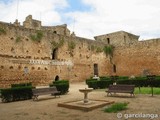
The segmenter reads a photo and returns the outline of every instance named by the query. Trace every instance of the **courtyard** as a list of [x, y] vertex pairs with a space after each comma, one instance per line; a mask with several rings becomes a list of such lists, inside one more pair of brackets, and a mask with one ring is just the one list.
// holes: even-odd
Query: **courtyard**
[[[119, 97], [107, 97], [106, 94], [105, 90], [93, 90], [93, 91], [89, 93], [89, 99], [105, 100], [110, 101], [114, 101], [115, 103], [120, 102], [125, 102], [129, 103], [128, 105], [128, 109], [117, 113], [105, 113], [103, 110], [104, 107], [98, 108], [88, 112], [60, 107], [57, 106], [58, 104], [59, 103], [76, 100], [82, 100], [84, 96], [83, 93], [78, 92], [80, 88], [86, 88], [87, 86], [84, 82], [80, 82], [78, 83], [72, 83], [70, 86], [69, 92], [65, 95], [61, 95], [61, 97], [54, 98], [54, 96], [47, 95], [41, 96], [40, 96], [38, 101], [27, 100], [8, 103], [4, 103], [0, 102], [0, 120], [119, 120], [121, 119], [117, 117], [118, 113], [122, 114], [122, 120], [135, 120], [133, 119], [140, 120], [149, 120], [152, 118], [125, 118], [124, 115], [129, 114], [159, 114], [160, 109], [159, 105], [160, 95], [154, 95], [152, 98], [150, 94], [145, 95], [139, 94], [138, 95], [137, 93], [135, 97], [127, 97], [130, 95], [126, 94]], [[159, 118], [153, 118], [151, 119], [158, 120], [159, 120]]]

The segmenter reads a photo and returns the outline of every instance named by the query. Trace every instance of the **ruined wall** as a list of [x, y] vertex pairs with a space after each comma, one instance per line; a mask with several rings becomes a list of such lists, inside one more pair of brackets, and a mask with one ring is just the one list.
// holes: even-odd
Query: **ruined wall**
[[28, 15], [23, 23], [23, 25], [25, 28], [34, 29], [40, 30], [41, 28], [41, 21], [32, 19], [32, 15], [29, 15], [29, 17]]
[[69, 29], [68, 29], [66, 24], [62, 24], [64, 25], [52, 26], [53, 27], [49, 26], [43, 26], [42, 29], [43, 30], [47, 31], [45, 30], [50, 31], [51, 31], [55, 34], [65, 35], [66, 36], [70, 36], [70, 32]]

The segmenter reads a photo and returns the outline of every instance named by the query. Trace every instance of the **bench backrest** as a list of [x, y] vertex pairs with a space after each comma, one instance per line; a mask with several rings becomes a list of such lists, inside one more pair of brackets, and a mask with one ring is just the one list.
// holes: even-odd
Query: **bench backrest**
[[118, 90], [116, 91], [120, 90], [129, 91], [134, 91], [135, 85], [109, 85], [109, 88], [107, 89], [112, 90]]
[[57, 91], [57, 89], [55, 86], [48, 88], [40, 88], [32, 89], [33, 94], [36, 93], [51, 92], [56, 91]]

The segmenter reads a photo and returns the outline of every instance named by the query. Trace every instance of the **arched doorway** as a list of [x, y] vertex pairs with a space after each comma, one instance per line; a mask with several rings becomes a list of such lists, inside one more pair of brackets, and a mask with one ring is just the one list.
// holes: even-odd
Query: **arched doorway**
[[58, 81], [59, 80], [59, 76], [57, 75], [56, 74], [55, 81]]

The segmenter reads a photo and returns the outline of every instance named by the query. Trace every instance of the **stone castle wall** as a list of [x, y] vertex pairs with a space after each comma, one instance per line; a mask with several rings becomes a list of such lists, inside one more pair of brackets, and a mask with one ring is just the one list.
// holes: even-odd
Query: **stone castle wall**
[[[79, 37], [70, 35], [70, 31], [68, 30], [66, 25], [51, 27], [42, 26], [39, 23], [40, 27], [38, 29], [34, 27], [28, 28], [28, 27], [0, 22], [0, 42], [1, 40], [0, 49], [0, 88], [9, 87], [11, 84], [20, 83], [32, 82], [33, 86], [46, 85], [50, 84], [54, 80], [57, 75], [62, 79], [67, 79], [71, 82], [85, 81], [85, 79], [91, 77], [89, 76], [94, 76], [94, 65], [97, 64], [98, 66], [98, 75], [101, 76], [112, 75], [133, 76], [143, 75], [148, 73], [158, 75], [160, 74], [160, 39], [153, 39], [145, 41], [138, 41], [139, 36], [135, 35], [122, 31], [104, 35], [96, 36], [94, 40]], [[108, 46], [109, 45], [114, 46], [113, 58], [110, 62], [110, 59], [103, 51], [104, 46]], [[41, 39], [37, 41], [36, 37], [40, 34], [42, 35]], [[36, 20], [32, 20], [30, 16], [28, 21], [37, 22]], [[116, 66], [116, 72], [112, 69]]]
[[120, 75], [126, 75], [130, 76], [134, 75], [135, 76], [139, 76], [147, 74], [151, 74], [160, 75], [160, 39], [152, 39], [154, 40], [142, 41], [138, 42], [134, 44], [129, 45], [129, 44], [124, 46], [118, 47], [114, 50], [116, 51], [114, 54], [114, 62], [117, 68], [117, 74]]
[[[83, 38], [68, 36], [57, 34], [50, 31], [45, 31], [41, 30], [43, 36], [40, 42], [32, 40], [32, 35], [36, 36], [38, 31], [33, 29], [24, 28], [23, 26], [15, 26], [12, 24], [8, 24], [0, 23], [0, 28], [5, 30], [6, 32], [5, 34], [1, 34], [0, 37], [1, 44], [0, 45], [0, 88], [8, 87], [12, 84], [18, 83], [31, 82], [36, 86], [39, 85], [47, 85], [52, 82], [57, 75], [62, 79], [67, 79], [71, 81], [69, 82], [83, 81], [87, 78], [94, 75], [94, 70], [93, 66], [95, 63], [98, 64], [99, 70], [99, 75], [107, 74], [105, 64], [107, 63], [107, 59], [102, 51], [104, 44]], [[72, 63], [74, 65], [60, 65], [50, 64], [54, 62], [59, 62], [63, 63], [68, 62]], [[55, 57], [53, 60], [53, 51], [56, 50]], [[101, 49], [101, 51], [97, 51], [97, 49]], [[25, 72], [26, 70], [27, 68], [27, 72]]]

